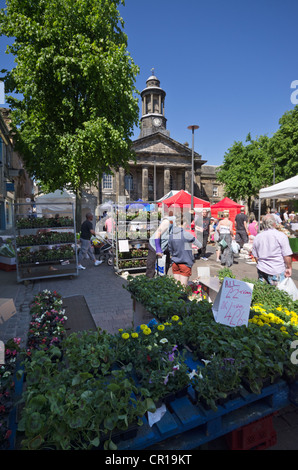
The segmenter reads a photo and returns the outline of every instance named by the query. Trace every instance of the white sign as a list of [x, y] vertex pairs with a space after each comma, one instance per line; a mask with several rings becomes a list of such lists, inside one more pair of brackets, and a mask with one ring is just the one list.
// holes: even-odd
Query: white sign
[[198, 267], [197, 270], [197, 274], [199, 278], [203, 278], [207, 277], [210, 278], [210, 267]]
[[216, 322], [233, 327], [237, 326], [248, 325], [248, 321], [253, 289], [253, 284], [248, 283], [230, 278], [224, 278], [223, 282], [214, 302], [212, 310]]
[[128, 240], [119, 240], [119, 252], [129, 252], [129, 245]]

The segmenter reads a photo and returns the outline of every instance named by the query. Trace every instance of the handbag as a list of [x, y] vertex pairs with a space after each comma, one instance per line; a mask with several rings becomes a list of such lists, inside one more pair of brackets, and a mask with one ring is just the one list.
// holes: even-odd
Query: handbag
[[219, 243], [219, 244], [223, 250], [228, 246], [227, 241], [226, 243], [225, 238], [223, 238]]

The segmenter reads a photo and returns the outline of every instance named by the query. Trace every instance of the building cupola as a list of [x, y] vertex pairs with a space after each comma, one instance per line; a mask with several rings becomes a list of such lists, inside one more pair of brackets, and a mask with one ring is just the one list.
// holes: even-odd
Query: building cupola
[[154, 69], [152, 69], [152, 75], [147, 79], [146, 84], [146, 88], [141, 92], [142, 106], [141, 128], [141, 132], [140, 137], [146, 136], [156, 132], [162, 132], [169, 136], [169, 132], [166, 129], [165, 106], [165, 98], [166, 94], [164, 90], [160, 86], [160, 82], [154, 73]]

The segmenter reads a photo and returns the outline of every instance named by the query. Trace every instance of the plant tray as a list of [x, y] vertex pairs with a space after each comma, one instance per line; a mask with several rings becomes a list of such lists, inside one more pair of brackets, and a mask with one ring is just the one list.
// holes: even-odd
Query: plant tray
[[[276, 412], [289, 404], [289, 385], [281, 379], [276, 383], [264, 388], [260, 394], [251, 393], [245, 390], [240, 396], [218, 407], [217, 411], [206, 409], [199, 404], [195, 405], [193, 401], [194, 397], [194, 391], [190, 385], [185, 396], [175, 399], [166, 405], [166, 412], [161, 419], [150, 428], [146, 416], [143, 417], [144, 425], [139, 428], [137, 435], [134, 439], [119, 442], [117, 450], [140, 450], [144, 449], [165, 450], [184, 450], [193, 449], [212, 441], [217, 438], [249, 424], [258, 417], [263, 418]], [[258, 443], [259, 447], [273, 445], [275, 437], [274, 433], [268, 434], [268, 439]], [[194, 366], [194, 360], [189, 352], [186, 360], [191, 370]]]

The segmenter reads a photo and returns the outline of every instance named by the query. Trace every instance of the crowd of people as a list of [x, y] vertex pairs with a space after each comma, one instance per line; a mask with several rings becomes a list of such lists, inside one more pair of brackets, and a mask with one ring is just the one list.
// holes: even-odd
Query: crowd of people
[[[252, 254], [256, 262], [258, 277], [261, 280], [275, 285], [292, 274], [292, 252], [287, 235], [275, 227], [280, 224], [291, 226], [294, 231], [298, 226], [298, 219], [294, 212], [288, 215], [287, 210], [282, 217], [273, 208], [270, 214], [263, 216], [259, 227], [254, 214], [247, 216], [243, 207], [236, 216], [233, 223], [229, 216], [229, 211], [224, 211], [220, 220], [211, 217], [206, 209], [191, 213], [173, 209], [162, 219], [160, 224], [149, 240], [146, 267], [146, 275], [149, 279], [156, 275], [156, 265], [163, 260], [166, 275], [171, 265], [173, 277], [182, 284], [187, 285], [196, 259], [206, 260], [206, 250], [208, 241], [215, 244], [216, 261], [223, 266], [229, 267], [233, 265], [235, 256], [249, 240], [253, 241], [252, 248]], [[83, 270], [82, 260], [87, 257], [94, 261], [95, 266], [100, 265], [101, 261], [96, 260], [91, 245], [91, 237], [96, 234], [93, 228], [93, 215], [89, 212], [81, 227], [79, 261], [78, 268]], [[109, 235], [115, 228], [115, 221], [111, 214], [104, 214], [104, 227]]]
[[[193, 250], [196, 246], [199, 250], [198, 259], [206, 259], [206, 247], [209, 240], [215, 243], [216, 261], [227, 267], [232, 266], [235, 256], [249, 240], [253, 243], [252, 254], [255, 260], [259, 280], [276, 285], [286, 277], [290, 277], [292, 273], [292, 252], [287, 235], [276, 228], [282, 221], [277, 218], [275, 210], [261, 218], [260, 228], [254, 214], [247, 216], [244, 207], [236, 216], [233, 224], [229, 217], [229, 211], [223, 211], [223, 217], [219, 220], [210, 217], [206, 209], [193, 218], [192, 224], [182, 218], [180, 223], [176, 223], [173, 212], [163, 219], [159, 227], [150, 239], [146, 275], [150, 278], [155, 276], [156, 261], [164, 256], [166, 260], [165, 272], [167, 273], [172, 262], [172, 275], [183, 284], [187, 284], [191, 274], [192, 267], [195, 261]], [[292, 218], [294, 224], [296, 219]]]

